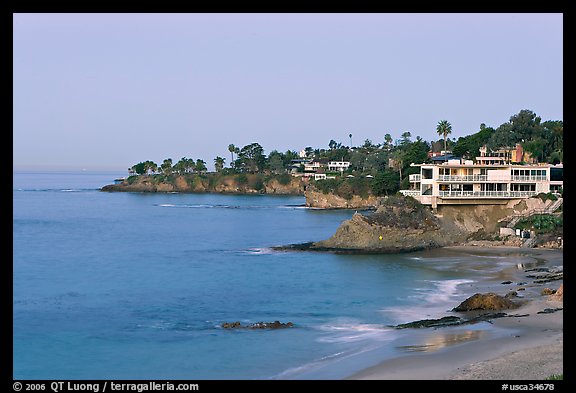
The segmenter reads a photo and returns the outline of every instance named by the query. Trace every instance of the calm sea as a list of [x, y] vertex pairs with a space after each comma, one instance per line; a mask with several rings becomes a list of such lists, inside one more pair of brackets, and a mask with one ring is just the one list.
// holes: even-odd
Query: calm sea
[[[109, 193], [98, 190], [124, 173], [86, 172], [14, 173], [13, 184], [13, 355], [15, 379], [339, 379], [397, 353], [400, 333], [387, 325], [440, 316], [462, 300], [464, 287], [473, 284], [471, 262], [499, 264], [499, 258], [442, 251], [387, 255], [340, 255], [328, 253], [274, 252], [269, 247], [324, 239], [332, 235], [342, 221], [351, 217], [354, 211], [325, 211], [304, 208], [304, 197], [258, 195]], [[275, 330], [226, 330], [219, 327], [225, 322], [251, 323], [276, 320], [295, 323], [294, 328]]]

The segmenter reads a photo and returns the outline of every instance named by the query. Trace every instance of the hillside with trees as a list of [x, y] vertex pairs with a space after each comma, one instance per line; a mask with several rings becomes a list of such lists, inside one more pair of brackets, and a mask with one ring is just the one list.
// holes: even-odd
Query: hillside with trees
[[[372, 196], [392, 195], [401, 189], [408, 188], [410, 174], [419, 173], [419, 168], [409, 164], [430, 162], [430, 152], [451, 151], [454, 156], [470, 159], [480, 156], [480, 147], [486, 146], [489, 151], [495, 151], [503, 147], [513, 147], [519, 143], [537, 162], [555, 164], [563, 162], [563, 120], [543, 120], [532, 111], [523, 109], [496, 128], [481, 123], [478, 131], [457, 139], [448, 137], [453, 131], [451, 123], [447, 120], [441, 120], [435, 125], [439, 140], [426, 141], [419, 136], [413, 137], [411, 131], [404, 131], [395, 142], [390, 133], [385, 133], [380, 143], [367, 139], [359, 146], [352, 146], [353, 135], [348, 133], [349, 145], [331, 139], [325, 148], [306, 147], [303, 152], [271, 150], [267, 155], [263, 146], [256, 142], [240, 147], [230, 144], [226, 148], [230, 155], [230, 161], [220, 156], [213, 158], [214, 172], [207, 172], [207, 162], [200, 158], [195, 159], [183, 157], [177, 161], [167, 157], [161, 164], [148, 160], [137, 163], [128, 169], [129, 175], [127, 183], [134, 184], [136, 176], [146, 176], [154, 178], [155, 183], [174, 181], [175, 176], [186, 178], [188, 183], [206, 180], [211, 186], [206, 189], [212, 189], [226, 179], [233, 179], [239, 185], [246, 184], [246, 179], [252, 179], [256, 190], [263, 189], [266, 182], [276, 178], [286, 183], [287, 176], [297, 177], [303, 174], [305, 162], [313, 161], [322, 165], [318, 171], [333, 178], [308, 181], [312, 186], [325, 193], [333, 193], [348, 199], [353, 195]], [[333, 161], [350, 162], [349, 167], [342, 172], [326, 170], [326, 164]]]

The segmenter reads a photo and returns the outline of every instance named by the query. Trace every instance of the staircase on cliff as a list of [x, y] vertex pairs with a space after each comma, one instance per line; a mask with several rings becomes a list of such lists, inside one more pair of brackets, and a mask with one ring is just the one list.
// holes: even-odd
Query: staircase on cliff
[[541, 214], [552, 214], [561, 206], [563, 202], [563, 198], [559, 198], [555, 201], [551, 201], [546, 207], [539, 209], [533, 209], [527, 212], [521, 214], [513, 215], [511, 221], [507, 225], [508, 228], [514, 228], [517, 223], [523, 218], [526, 218], [534, 215]]

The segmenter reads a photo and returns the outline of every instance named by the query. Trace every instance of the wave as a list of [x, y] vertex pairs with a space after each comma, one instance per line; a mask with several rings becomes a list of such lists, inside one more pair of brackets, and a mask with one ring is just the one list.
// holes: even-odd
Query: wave
[[155, 204], [155, 206], [164, 207], [186, 208], [227, 208], [225, 209], [232, 208], [241, 208], [238, 206], [225, 205], [203, 204], [173, 204], [165, 203], [163, 204]]
[[404, 323], [422, 319], [444, 317], [446, 312], [454, 307], [462, 294], [460, 288], [462, 285], [474, 283], [474, 280], [464, 279], [455, 279], [451, 280], [424, 280], [425, 283], [432, 284], [422, 288], [416, 288], [414, 294], [407, 297], [413, 305], [392, 306], [379, 310], [384, 313], [396, 323]]
[[277, 253], [278, 252], [274, 250], [271, 248], [265, 247], [263, 248], [252, 248], [245, 250], [242, 251], [242, 253], [253, 255], [265, 255]]
[[338, 348], [337, 352], [325, 355], [299, 366], [292, 367], [270, 378], [271, 379], [337, 379], [349, 374], [352, 369], [360, 367], [364, 361], [360, 355], [385, 347], [387, 342], [394, 340], [398, 333], [394, 329], [385, 327], [381, 325], [360, 323], [354, 320], [340, 319], [333, 324], [327, 324], [315, 327], [327, 334], [323, 337], [317, 338], [318, 342], [336, 346], [331, 348]]
[[328, 335], [318, 338], [318, 342], [331, 343], [345, 343], [363, 341], [388, 341], [392, 339], [394, 330], [391, 328], [376, 324], [368, 324], [352, 321], [348, 322], [344, 321], [336, 324], [319, 326], [318, 329], [327, 333]]

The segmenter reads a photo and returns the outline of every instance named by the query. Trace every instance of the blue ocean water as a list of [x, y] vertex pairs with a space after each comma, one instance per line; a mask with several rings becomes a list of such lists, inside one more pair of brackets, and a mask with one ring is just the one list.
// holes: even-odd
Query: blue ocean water
[[[438, 317], [462, 298], [461, 286], [472, 282], [468, 264], [457, 265], [476, 256], [438, 251], [385, 255], [343, 255], [313, 252], [276, 252], [270, 246], [321, 240], [331, 236], [342, 221], [351, 217], [354, 211], [305, 209], [303, 196], [284, 196], [203, 194], [108, 193], [98, 190], [123, 173], [89, 172], [14, 173], [13, 189], [13, 378], [18, 379], [239, 379], [342, 378], [378, 360], [362, 355], [378, 351], [378, 357], [399, 353], [394, 343], [400, 333], [387, 325], [428, 317]], [[227, 330], [220, 327], [223, 322], [276, 321], [295, 323], [294, 328], [275, 330]]]

